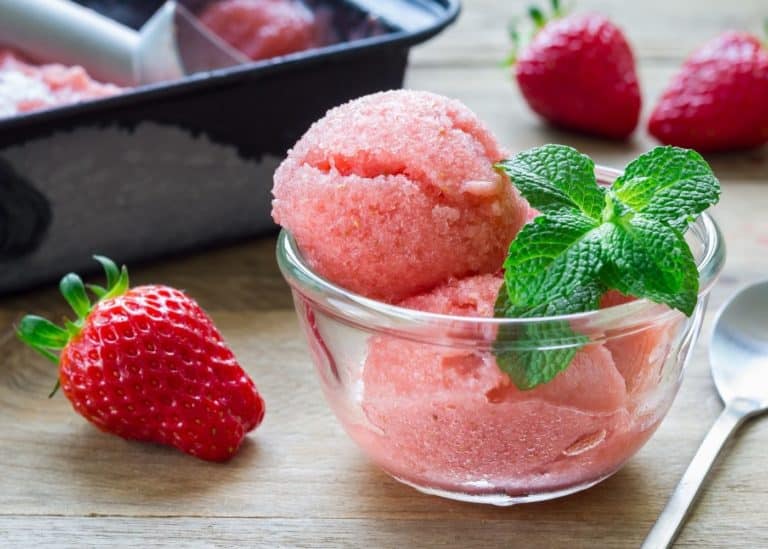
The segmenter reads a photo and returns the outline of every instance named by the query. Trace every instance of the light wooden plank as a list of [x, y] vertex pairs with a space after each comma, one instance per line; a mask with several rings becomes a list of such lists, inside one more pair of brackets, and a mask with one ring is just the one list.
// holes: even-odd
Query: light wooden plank
[[[572, 528], [572, 533], [584, 539], [600, 539], [600, 547], [618, 549], [628, 546], [610, 535], [610, 528], [590, 528], [587, 521], [564, 522], [561, 526], [552, 525], [548, 530], [522, 520], [500, 519], [480, 521], [460, 518], [429, 521], [400, 519], [372, 519], [339, 521], [323, 519], [199, 519], [74, 518], [46, 517], [41, 534], [35, 536], [36, 541], [46, 547], [81, 547], [82, 541], [87, 539], [89, 547], [108, 547], [118, 543], [123, 547], [170, 547], [187, 546], [224, 547], [301, 547], [324, 548], [471, 547], [500, 548], [532, 546], [554, 548], [587, 548], [595, 546], [590, 542], [544, 541], [557, 535], [562, 528]], [[0, 532], [5, 531], [7, 547], [25, 547], [31, 535], [29, 518], [24, 517], [1, 517]], [[614, 531], [624, 529], [618, 524]]]
[[[516, 510], [509, 510], [506, 518], [479, 521], [460, 517], [426, 522], [420, 519], [369, 519], [340, 521], [308, 518], [291, 519], [187, 518], [154, 518], [80, 517], [70, 519], [59, 517], [45, 517], [32, 524], [28, 517], [0, 517], [0, 539], [8, 548], [27, 547], [32, 535], [38, 547], [81, 548], [86, 540], [88, 547], [212, 547], [218, 548], [243, 547], [276, 548], [280, 547], [345, 548], [394, 548], [480, 547], [484, 548], [543, 547], [550, 549], [590, 549], [597, 547], [608, 549], [623, 549], [637, 545], [640, 539], [628, 532], [628, 537], [617, 536], [626, 530], [626, 525], [620, 524], [594, 526], [587, 518], [559, 523], [553, 522], [543, 529], [539, 524], [516, 518]], [[685, 536], [676, 547], [714, 548], [738, 547], [738, 540], [752, 539], [754, 547], [768, 545], [768, 533], [765, 529], [751, 530], [734, 525], [729, 528], [710, 528], [697, 530], [696, 536]], [[564, 530], [570, 534], [570, 538], [562, 536]]]

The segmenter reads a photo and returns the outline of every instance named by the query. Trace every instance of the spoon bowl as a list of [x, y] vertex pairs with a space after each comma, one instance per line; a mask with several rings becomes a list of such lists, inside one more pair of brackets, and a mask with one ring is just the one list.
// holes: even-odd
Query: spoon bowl
[[768, 407], [768, 279], [746, 288], [734, 296], [723, 308], [717, 319], [710, 347], [710, 359], [713, 378], [718, 391], [724, 402], [743, 400], [744, 404], [757, 409], [751, 413], [756, 413]]

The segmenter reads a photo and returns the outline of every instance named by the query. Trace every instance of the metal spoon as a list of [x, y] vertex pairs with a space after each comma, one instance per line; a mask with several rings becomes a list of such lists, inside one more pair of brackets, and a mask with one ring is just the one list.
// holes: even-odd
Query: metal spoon
[[720, 311], [716, 320], [710, 348], [710, 358], [712, 375], [719, 394], [726, 407], [711, 428], [656, 523], [650, 531], [643, 544], [642, 549], [656, 549], [670, 547], [680, 531], [706, 479], [726, 442], [744, 421], [768, 410], [768, 279], [747, 287], [732, 297]]

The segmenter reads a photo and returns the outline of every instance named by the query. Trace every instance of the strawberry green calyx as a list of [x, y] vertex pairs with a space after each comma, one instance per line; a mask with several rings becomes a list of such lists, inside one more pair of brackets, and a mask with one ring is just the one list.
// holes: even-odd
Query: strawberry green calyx
[[551, 10], [551, 14], [546, 14], [545, 11], [537, 6], [530, 6], [528, 9], [528, 15], [534, 27], [525, 33], [520, 32], [519, 27], [519, 19], [515, 18], [510, 23], [508, 31], [512, 45], [512, 49], [504, 63], [505, 66], [510, 66], [516, 63], [518, 52], [522, 51], [539, 31], [544, 28], [549, 21], [562, 18], [566, 15], [568, 10], [564, 8], [559, 0], [551, 0], [550, 4]]
[[98, 255], [92, 257], [101, 264], [105, 271], [107, 279], [107, 289], [96, 285], [87, 285], [88, 289], [101, 300], [110, 299], [123, 294], [129, 289], [129, 278], [126, 265], [123, 265], [120, 269], [111, 259]]
[[572, 6], [565, 7], [561, 4], [559, 0], [551, 0], [552, 12], [553, 18], [561, 18], [565, 16], [570, 10]]
[[535, 6], [531, 6], [528, 11], [530, 17], [535, 25], [536, 29], [540, 29], [544, 27], [547, 23], [547, 19], [542, 10]]
[[91, 303], [82, 280], [76, 273], [69, 273], [63, 277], [59, 285], [60, 291], [77, 316], [75, 323], [79, 324], [87, 315], [91, 308]]
[[767, 50], [768, 48], [768, 17], [763, 20], [763, 28], [764, 40], [762, 41], [763, 45]]
[[[18, 339], [58, 366], [60, 352], [64, 349], [71, 339], [80, 333], [84, 322], [93, 307], [86, 290], [90, 290], [97, 297], [97, 303], [123, 294], [129, 289], [129, 279], [126, 266], [119, 267], [109, 258], [97, 255], [93, 258], [103, 266], [107, 279], [107, 288], [91, 284], [86, 286], [77, 274], [69, 273], [62, 278], [59, 285], [60, 291], [76, 315], [75, 320], [66, 319], [63, 328], [38, 315], [27, 315], [23, 317], [16, 330]], [[49, 396], [53, 396], [59, 387], [58, 380], [56, 386]]]
[[528, 14], [534, 25], [536, 30], [537, 31], [543, 28], [549, 21], [559, 19], [567, 15], [569, 9], [567, 9], [561, 4], [560, 0], [550, 0], [550, 13], [546, 14], [544, 10], [537, 6], [530, 6], [528, 9]]

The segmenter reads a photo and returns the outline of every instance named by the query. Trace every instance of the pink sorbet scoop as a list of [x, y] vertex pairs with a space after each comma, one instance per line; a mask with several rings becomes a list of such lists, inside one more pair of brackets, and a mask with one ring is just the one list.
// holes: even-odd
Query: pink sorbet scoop
[[496, 139], [479, 119], [460, 102], [427, 92], [402, 90], [371, 94], [331, 110], [300, 139], [274, 175], [273, 218], [293, 235], [308, 262], [322, 275], [345, 288], [372, 298], [393, 302], [432, 288], [453, 277], [496, 272], [500, 269], [508, 246], [525, 220], [528, 205], [518, 195], [509, 181], [492, 167], [505, 155]]
[[[379, 335], [371, 337], [361, 381], [361, 405], [371, 426], [365, 427], [348, 422], [347, 429], [375, 460], [396, 477], [418, 484], [465, 492], [483, 491], [479, 478], [516, 496], [542, 490], [560, 490], [585, 478], [596, 479], [612, 473], [647, 440], [658, 424], [660, 417], [649, 418], [636, 399], [647, 383], [638, 379], [658, 375], [668, 343], [667, 332], [674, 330], [675, 320], [614, 340], [611, 345], [594, 342], [578, 350], [570, 365], [550, 382], [528, 391], [518, 390], [489, 353], [406, 341], [401, 338]], [[484, 275], [451, 281], [425, 294], [406, 299], [398, 305], [423, 311], [464, 316], [490, 317], [503, 279], [500, 275]], [[606, 307], [623, 300], [613, 293], [604, 300]]]

